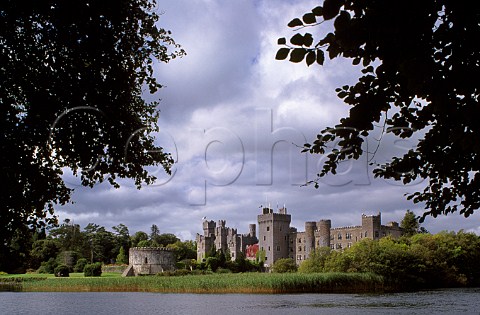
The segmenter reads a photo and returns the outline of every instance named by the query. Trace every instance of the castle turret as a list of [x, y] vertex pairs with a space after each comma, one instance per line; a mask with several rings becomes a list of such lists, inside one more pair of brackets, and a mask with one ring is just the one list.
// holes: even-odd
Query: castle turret
[[256, 224], [249, 224], [249, 236], [253, 238], [257, 237], [256, 236]]
[[317, 222], [317, 231], [318, 229], [317, 236], [317, 246], [320, 247], [330, 247], [330, 236], [331, 224], [331, 220], [321, 220]]
[[209, 221], [205, 220], [203, 223], [204, 236], [209, 237], [214, 235], [215, 233], [216, 224], [215, 223], [213, 220]]
[[379, 237], [379, 233], [381, 229], [381, 214], [379, 211], [378, 215], [374, 215], [368, 216], [364, 214], [362, 214], [362, 223], [363, 237], [369, 238], [372, 239], [378, 239]]
[[311, 251], [315, 249], [315, 236], [314, 234], [317, 227], [315, 222], [305, 222], [305, 253], [307, 258]]

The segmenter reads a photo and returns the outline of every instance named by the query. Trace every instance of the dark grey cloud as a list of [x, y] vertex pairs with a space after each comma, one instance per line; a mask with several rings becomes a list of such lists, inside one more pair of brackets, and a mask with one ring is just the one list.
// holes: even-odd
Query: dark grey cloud
[[[92, 189], [78, 186], [78, 180], [69, 175], [64, 178], [76, 189], [73, 195], [75, 203], [59, 208], [60, 219], [69, 218], [84, 226], [90, 221], [108, 227], [124, 222], [132, 233], [139, 230], [149, 231], [151, 224], [157, 224], [162, 232], [174, 233], [184, 239], [193, 239], [201, 229], [202, 216], [213, 220], [226, 219], [228, 225], [246, 233], [249, 223], [255, 223], [260, 205], [285, 206], [292, 215], [293, 225], [302, 230], [304, 222], [331, 218], [333, 226], [358, 225], [362, 214], [382, 213], [383, 222], [400, 221], [408, 208], [420, 216], [424, 207], [406, 200], [404, 194], [423, 188], [421, 181], [409, 186], [373, 178], [368, 162], [386, 162], [395, 154], [403, 154], [415, 141], [398, 143], [390, 136], [383, 137], [375, 156], [364, 156], [358, 161], [348, 161], [339, 166], [340, 175], [325, 177], [317, 188], [299, 185], [314, 177], [320, 169], [323, 156], [302, 154], [299, 146], [314, 140], [318, 132], [328, 126], [334, 126], [340, 118], [348, 114], [349, 108], [336, 97], [334, 90], [338, 86], [354, 83], [360, 72], [347, 61], [327, 62], [323, 68], [274, 60], [277, 38], [289, 35], [288, 21], [316, 6], [317, 1], [276, 1], [171, 0], [162, 2], [158, 9], [164, 12], [159, 23], [173, 32], [173, 38], [187, 50], [187, 57], [157, 66], [159, 81], [167, 86], [155, 96], [161, 98], [160, 130], [156, 140], [177, 160], [171, 176], [165, 174], [161, 168], [149, 168], [159, 178], [156, 184], [137, 190], [131, 182], [123, 181], [121, 189], [114, 189], [107, 183], [98, 184]], [[464, 229], [480, 232], [479, 214], [467, 219], [455, 214], [435, 219], [427, 218], [424, 227], [433, 232]], [[381, 131], [381, 127], [368, 141], [370, 149], [376, 147]]]

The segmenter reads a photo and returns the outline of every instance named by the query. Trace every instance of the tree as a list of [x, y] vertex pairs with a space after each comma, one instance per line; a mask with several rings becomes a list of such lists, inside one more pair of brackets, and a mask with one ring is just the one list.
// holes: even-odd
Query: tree
[[120, 225], [114, 226], [112, 228], [115, 232], [116, 253], [117, 251], [118, 253], [122, 247], [127, 253], [129, 249], [131, 244], [130, 236], [129, 231], [127, 226], [123, 224], [118, 224]]
[[169, 244], [173, 244], [180, 240], [173, 234], [169, 233], [164, 233], [159, 235], [158, 236], [156, 242], [158, 246], [165, 247]]
[[[375, 126], [379, 124], [382, 131], [404, 139], [418, 141], [415, 147], [402, 156], [394, 156], [390, 162], [376, 162], [372, 156], [368, 158], [375, 167], [373, 171], [376, 177], [396, 180], [408, 184], [418, 179], [425, 179], [427, 184], [423, 191], [416, 191], [406, 197], [417, 203], [425, 203], [425, 211], [420, 222], [428, 215], [435, 217], [457, 211], [467, 217], [480, 207], [480, 126], [477, 122], [480, 112], [478, 102], [480, 95], [480, 86], [474, 78], [480, 73], [480, 49], [476, 40], [480, 35], [480, 3], [476, 2], [465, 5], [460, 2], [443, 0], [433, 1], [396, 0], [392, 1], [354, 0], [325, 0], [322, 6], [318, 6], [301, 17], [294, 19], [287, 25], [297, 30], [319, 25], [325, 21], [333, 21], [333, 30], [324, 36], [309, 33], [293, 35], [288, 45], [285, 38], [279, 38], [278, 43], [283, 46], [277, 51], [276, 59], [285, 59], [289, 56], [291, 62], [306, 61], [307, 65], [315, 63], [323, 65], [326, 53], [331, 60], [340, 57], [352, 59], [352, 65], [360, 65], [362, 74], [355, 85], [345, 85], [337, 89], [338, 97], [352, 107], [348, 117], [341, 119], [339, 124], [332, 128], [324, 128], [313, 142], [305, 145], [304, 150], [314, 154], [328, 154], [322, 169], [313, 183], [318, 187], [319, 178], [329, 173], [335, 174], [339, 162], [349, 159], [357, 159], [363, 154], [372, 155], [372, 151], [366, 148], [365, 138], [375, 130]], [[338, 146], [330, 152], [329, 146], [334, 144]]]
[[272, 267], [272, 271], [276, 273], [280, 273], [295, 272], [297, 271], [297, 266], [293, 258], [283, 258], [279, 259], [273, 263]]
[[411, 236], [418, 233], [419, 231], [419, 223], [417, 218], [415, 214], [409, 210], [407, 210], [404, 217], [401, 222], [401, 227], [403, 230], [403, 235], [410, 237]]
[[16, 230], [56, 223], [54, 206], [70, 202], [72, 189], [66, 185], [62, 177], [64, 168], [68, 168], [80, 178], [82, 185], [91, 186], [105, 180], [115, 187], [119, 187], [117, 178], [131, 178], [139, 189], [143, 183], [150, 184], [156, 179], [143, 166], [161, 165], [168, 173], [173, 160], [155, 143], [151, 132], [158, 130], [157, 122], [158, 116], [157, 101], [147, 102], [142, 95], [143, 89], [154, 94], [161, 86], [154, 77], [154, 62], [167, 62], [185, 53], [174, 41], [169, 32], [157, 26], [158, 14], [154, 12], [155, 0], [112, 1], [96, 0], [69, 2], [61, 1], [5, 0], [0, 3], [0, 134], [1, 164], [0, 179], [2, 183], [0, 221], [0, 270], [15, 252], [8, 245]]
[[85, 236], [88, 241], [90, 249], [90, 262], [92, 263], [95, 261], [101, 261], [107, 263], [111, 260], [116, 257], [113, 253], [115, 249], [115, 239], [113, 233], [106, 230], [105, 227], [92, 223], [90, 223], [84, 228], [85, 232]]
[[30, 253], [32, 259], [30, 267], [36, 269], [40, 266], [41, 262], [47, 261], [51, 258], [55, 258], [58, 254], [59, 250], [58, 242], [50, 239], [41, 239], [43, 240], [38, 240], [33, 243]]
[[150, 239], [153, 243], [160, 244], [159, 240], [160, 232], [160, 231], [157, 225], [156, 224], [152, 224], [151, 228]]
[[148, 234], [142, 231], [138, 231], [131, 237], [131, 241], [132, 247], [137, 247], [140, 242], [143, 241], [148, 241]]
[[332, 250], [328, 247], [321, 247], [310, 252], [309, 257], [300, 264], [298, 271], [302, 273], [317, 273], [325, 271], [325, 263], [328, 258], [331, 254]]
[[128, 264], [129, 260], [127, 254], [126, 256], [125, 251], [123, 247], [120, 247], [119, 254], [117, 255], [116, 262], [118, 264]]
[[176, 256], [176, 260], [179, 261], [187, 260], [196, 259], [197, 255], [196, 248], [196, 242], [194, 241], [189, 240], [182, 242], [183, 241], [178, 241], [172, 244], [168, 244], [166, 247], [174, 251]]

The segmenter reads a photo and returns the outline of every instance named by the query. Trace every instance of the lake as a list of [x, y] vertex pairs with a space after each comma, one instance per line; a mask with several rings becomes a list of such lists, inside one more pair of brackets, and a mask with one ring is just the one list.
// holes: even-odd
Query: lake
[[469, 289], [446, 289], [406, 293], [384, 294], [283, 294], [273, 295], [251, 294], [174, 294], [127, 292], [76, 292], [72, 293], [44, 292], [0, 292], [0, 314], [89, 314], [93, 315], [114, 314], [203, 314], [207, 315], [264, 314], [287, 315], [300, 314], [451, 314], [480, 314], [480, 287]]

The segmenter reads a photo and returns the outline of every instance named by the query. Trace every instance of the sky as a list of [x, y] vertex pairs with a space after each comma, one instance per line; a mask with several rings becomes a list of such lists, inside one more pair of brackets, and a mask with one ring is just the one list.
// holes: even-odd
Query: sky
[[[339, 119], [348, 115], [349, 107], [336, 97], [335, 88], [357, 82], [361, 69], [351, 65], [351, 60], [327, 60], [323, 67], [275, 60], [278, 37], [290, 37], [295, 33], [286, 26], [291, 19], [301, 16], [318, 5], [318, 1], [296, 0], [164, 0], [155, 9], [161, 14], [159, 26], [172, 31], [172, 36], [188, 54], [184, 57], [156, 67], [156, 78], [165, 86], [154, 98], [160, 98], [160, 131], [156, 135], [157, 141], [176, 161], [169, 177], [160, 166], [147, 168], [159, 179], [155, 184], [136, 189], [132, 181], [122, 181], [119, 190], [105, 182], [90, 188], [83, 187], [67, 171], [63, 177], [68, 186], [75, 189], [72, 198], [74, 203], [56, 209], [60, 220], [68, 218], [83, 228], [90, 222], [110, 228], [121, 223], [126, 225], [132, 235], [137, 231], [149, 232], [152, 224], [156, 224], [162, 233], [172, 233], [183, 240], [195, 239], [196, 233], [201, 233], [203, 217], [213, 221], [226, 220], [229, 227], [237, 228], [239, 233], [248, 233], [248, 224], [256, 222], [262, 206], [276, 209], [285, 206], [292, 217], [292, 226], [303, 232], [305, 221], [332, 220], [332, 227], [361, 225], [361, 214], [373, 215], [381, 212], [383, 225], [391, 221], [400, 222], [408, 208], [420, 216], [424, 212], [423, 205], [406, 200], [404, 195], [424, 188], [426, 182], [418, 181], [406, 186], [396, 182], [373, 178], [371, 162], [385, 162], [415, 146], [415, 140], [400, 141], [378, 130], [365, 141], [374, 155], [365, 155], [356, 161], [347, 161], [341, 164], [337, 175], [322, 178], [317, 189], [305, 182], [315, 179], [326, 156], [301, 153], [301, 146], [315, 139], [320, 130], [336, 125]], [[456, 231], [462, 229], [480, 234], [480, 214], [475, 214], [466, 219], [457, 213], [435, 218], [428, 216], [422, 226], [434, 234], [443, 230]], [[326, 23], [306, 31], [316, 34], [326, 34], [332, 25]]]

